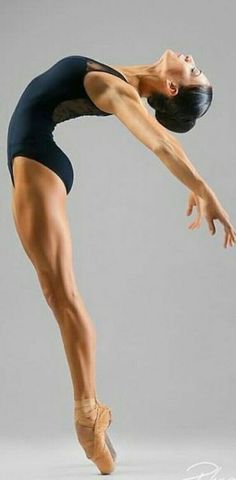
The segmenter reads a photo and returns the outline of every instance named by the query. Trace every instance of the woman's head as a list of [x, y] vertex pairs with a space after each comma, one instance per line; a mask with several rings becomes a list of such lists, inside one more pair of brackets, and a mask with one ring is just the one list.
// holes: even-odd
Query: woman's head
[[149, 92], [146, 96], [150, 106], [155, 109], [155, 117], [161, 124], [170, 130], [179, 133], [183, 133], [188, 131], [194, 127], [197, 119], [205, 114], [211, 105], [213, 94], [212, 86], [207, 78], [196, 65], [193, 59], [190, 55], [177, 54], [171, 50], [166, 50], [158, 62], [153, 67], [158, 75], [159, 79], [158, 86], [154, 79], [155, 75], [153, 70], [153, 81], [151, 80], [149, 84]]

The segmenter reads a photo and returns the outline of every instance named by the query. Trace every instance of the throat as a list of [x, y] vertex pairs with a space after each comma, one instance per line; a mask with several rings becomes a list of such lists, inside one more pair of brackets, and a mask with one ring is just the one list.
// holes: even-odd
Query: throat
[[140, 65], [133, 65], [129, 66], [119, 65], [108, 65], [112, 68], [116, 70], [124, 76], [129, 84], [134, 87], [140, 96], [142, 96], [142, 86], [145, 75], [146, 76], [150, 75], [150, 71], [151, 65], [149, 64], [142, 64]]

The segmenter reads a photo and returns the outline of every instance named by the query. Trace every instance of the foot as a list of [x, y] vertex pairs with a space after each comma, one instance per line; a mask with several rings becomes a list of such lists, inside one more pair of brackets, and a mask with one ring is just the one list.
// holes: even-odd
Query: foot
[[116, 453], [108, 435], [106, 431], [110, 425], [112, 420], [112, 415], [111, 411], [107, 405], [103, 404], [96, 399], [90, 399], [81, 400], [75, 401], [75, 423], [76, 431], [79, 442], [85, 451], [87, 458], [94, 462], [102, 474], [109, 474], [114, 471], [115, 465]]

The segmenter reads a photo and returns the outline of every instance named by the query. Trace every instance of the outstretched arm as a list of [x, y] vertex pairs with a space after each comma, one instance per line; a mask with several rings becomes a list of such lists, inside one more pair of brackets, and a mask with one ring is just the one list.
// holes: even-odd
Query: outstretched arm
[[150, 114], [143, 104], [138, 94], [132, 86], [127, 86], [114, 89], [110, 94], [110, 111], [129, 129], [131, 133], [152, 151], [166, 166], [169, 170], [197, 196], [201, 199], [201, 208], [208, 224], [209, 229], [211, 233], [215, 233], [214, 219], [218, 219], [223, 224], [225, 231], [225, 237], [224, 246], [233, 245], [236, 241], [236, 230], [230, 222], [229, 216], [220, 203], [212, 189], [194, 167], [185, 153], [179, 141], [172, 135]]
[[179, 141], [172, 135], [148, 112], [138, 94], [133, 87], [127, 89], [127, 87], [120, 92], [116, 92], [112, 94], [113, 108], [113, 113], [129, 130], [132, 134], [152, 151], [179, 180], [195, 193], [203, 198], [207, 189], [207, 185], [190, 161], [184, 151]]

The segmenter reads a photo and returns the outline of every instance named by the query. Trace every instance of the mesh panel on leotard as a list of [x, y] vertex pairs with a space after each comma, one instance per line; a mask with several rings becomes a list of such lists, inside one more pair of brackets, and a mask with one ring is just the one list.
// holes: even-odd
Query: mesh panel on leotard
[[[103, 111], [96, 106], [88, 96], [85, 90], [85, 94], [83, 98], [75, 98], [68, 100], [66, 100], [58, 104], [53, 111], [52, 116], [53, 121], [57, 124], [73, 118], [86, 115], [107, 116], [112, 114]], [[86, 73], [92, 71], [101, 71], [115, 75], [124, 80], [128, 83], [124, 76], [119, 72], [109, 66], [90, 58], [84, 57], [86, 60], [86, 65], [84, 77], [85, 77]]]

